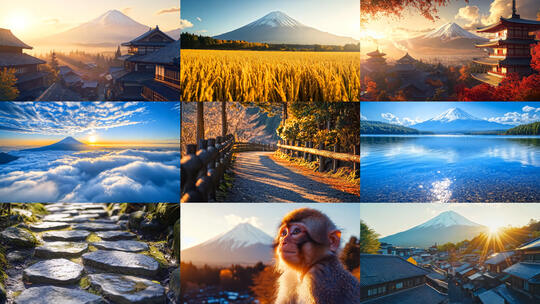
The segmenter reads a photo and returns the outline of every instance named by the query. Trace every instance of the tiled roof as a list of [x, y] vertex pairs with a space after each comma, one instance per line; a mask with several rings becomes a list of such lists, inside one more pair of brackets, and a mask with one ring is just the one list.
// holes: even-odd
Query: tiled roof
[[21, 48], [28, 49], [32, 49], [32, 47], [26, 44], [19, 39], [8, 29], [0, 28], [0, 46], [16, 47]]
[[28, 65], [43, 64], [47, 62], [24, 53], [6, 53], [2, 52], [0, 55], [0, 67], [11, 67]]
[[179, 90], [177, 90], [162, 83], [154, 80], [144, 81], [143, 85], [148, 88], [157, 93], [165, 98], [170, 101], [176, 101], [180, 99], [180, 94]]
[[495, 253], [488, 259], [483, 263], [487, 264], [496, 265], [500, 263], [501, 263], [509, 258], [514, 255], [514, 252], [513, 251], [509, 251], [507, 252], [503, 252]]
[[[176, 59], [180, 58], [180, 40], [176, 40], [178, 41], [173, 42], [166, 46], [156, 51], [138, 58], [135, 60], [139, 62], [152, 63], [169, 64], [173, 64]], [[134, 60], [129, 60], [132, 61]]]
[[360, 259], [360, 267], [361, 271], [360, 276], [360, 282], [361, 286], [368, 286], [413, 277], [427, 275], [429, 272], [410, 263], [398, 256], [390, 255], [361, 254]]
[[529, 280], [532, 279], [537, 276], [540, 276], [540, 264], [538, 263], [534, 263], [520, 262], [509, 267], [502, 271], [505, 273], [525, 280]]
[[155, 42], [149, 41], [143, 41], [152, 34], [159, 33], [163, 35], [170, 40], [169, 42], [170, 42], [174, 41], [174, 39], [164, 33], [156, 26], [157, 27], [146, 32], [132, 40], [126, 43], [122, 43], [123, 46], [136, 45], [160, 45], [168, 43], [168, 42], [156, 41]]
[[424, 284], [419, 286], [407, 289], [384, 296], [377, 298], [372, 299], [361, 302], [363, 304], [393, 304], [397, 303], [402, 304], [438, 304], [443, 302], [447, 300], [448, 296], [444, 294], [439, 292], [433, 288], [426, 284]]
[[537, 239], [532, 241], [528, 243], [523, 244], [521, 247], [517, 248], [517, 250], [521, 250], [532, 249], [540, 249], [540, 238]]

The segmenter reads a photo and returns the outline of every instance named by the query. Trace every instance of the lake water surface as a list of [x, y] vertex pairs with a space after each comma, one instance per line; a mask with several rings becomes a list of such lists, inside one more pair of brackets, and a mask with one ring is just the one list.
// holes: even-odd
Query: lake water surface
[[362, 202], [531, 202], [540, 202], [540, 136], [440, 135], [379, 135], [361, 136], [361, 163], [360, 167], [361, 187], [360, 197]]

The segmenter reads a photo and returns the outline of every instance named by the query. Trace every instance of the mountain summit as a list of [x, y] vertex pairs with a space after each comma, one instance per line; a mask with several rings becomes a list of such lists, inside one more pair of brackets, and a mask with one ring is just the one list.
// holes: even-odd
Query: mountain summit
[[436, 244], [443, 244], [449, 242], [459, 242], [466, 239], [470, 239], [483, 232], [487, 231], [487, 227], [481, 225], [473, 222], [454, 211], [446, 211], [427, 221], [410, 229], [380, 239], [381, 242], [389, 243], [395, 246], [428, 247]]
[[50, 145], [37, 148], [22, 150], [23, 151], [49, 151], [54, 150], [73, 151], [77, 151], [88, 150], [89, 148], [87, 145], [81, 142], [70, 136], [69, 136], [60, 141]]
[[230, 230], [193, 247], [182, 250], [181, 255], [183, 261], [188, 262], [190, 261], [195, 264], [202, 264], [226, 266], [232, 264], [252, 265], [260, 261], [267, 263], [271, 261], [272, 257], [272, 250], [271, 245], [274, 239], [261, 230], [248, 223], [241, 223]]
[[459, 108], [451, 108], [431, 119], [409, 126], [415, 129], [422, 131], [426, 131], [438, 133], [463, 133], [470, 132], [493, 131], [504, 130], [508, 129], [512, 126], [489, 121], [477, 118], [464, 111]]
[[53, 42], [56, 44], [69, 45], [106, 46], [116, 46], [124, 42], [129, 41], [139, 36], [151, 28], [138, 22], [117, 10], [110, 10], [96, 18], [63, 32], [41, 39], [41, 43], [45, 44]]
[[241, 40], [251, 42], [255, 42], [281, 44], [291, 44], [310, 45], [314, 44], [333, 45], [342, 45], [359, 42], [349, 37], [339, 36], [324, 32], [305, 25], [294, 19], [283, 12], [278, 11], [274, 11], [238, 29], [213, 37], [217, 39], [228, 40]]
[[441, 40], [446, 41], [461, 38], [474, 39], [478, 39], [480, 40], [485, 39], [472, 33], [462, 28], [458, 24], [451, 22], [449, 22], [432, 31], [427, 33], [422, 36], [424, 39], [437, 38]]

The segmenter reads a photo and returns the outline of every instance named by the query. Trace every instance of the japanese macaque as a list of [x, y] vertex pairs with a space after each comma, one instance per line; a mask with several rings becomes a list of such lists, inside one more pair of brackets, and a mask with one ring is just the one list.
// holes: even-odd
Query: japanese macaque
[[337, 229], [335, 225], [326, 215], [315, 209], [301, 208], [291, 212], [284, 217], [279, 228], [279, 232], [274, 243], [275, 252], [277, 263], [276, 267], [280, 275], [278, 281], [279, 285], [276, 304], [355, 304], [360, 302], [360, 285], [358, 280], [349, 272], [343, 266], [339, 260], [337, 253], [340, 247], [341, 231]]

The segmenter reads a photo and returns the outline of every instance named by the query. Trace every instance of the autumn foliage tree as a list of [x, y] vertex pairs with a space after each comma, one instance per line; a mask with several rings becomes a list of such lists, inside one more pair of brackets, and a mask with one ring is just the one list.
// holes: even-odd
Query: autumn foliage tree
[[[430, 20], [434, 20], [438, 18], [438, 7], [447, 5], [453, 0], [362, 0], [361, 5], [362, 13], [365, 15], [369, 15], [373, 16], [378, 14], [401, 17], [406, 8], [412, 8], [418, 10], [422, 16]], [[468, 0], [463, 0], [467, 3], [468, 3]]]
[[517, 100], [524, 101], [535, 101], [540, 100], [540, 44], [538, 44], [532, 49], [531, 56], [532, 54], [531, 66], [536, 72], [528, 76], [522, 77], [516, 74], [509, 74], [496, 88], [487, 84], [482, 84], [469, 88], [462, 88], [458, 93], [458, 99], [465, 101], [513, 101]]
[[10, 101], [15, 99], [19, 96], [19, 91], [16, 86], [17, 79], [15, 75], [15, 69], [10, 69], [5, 68], [2, 70], [0, 70], [0, 101]]

